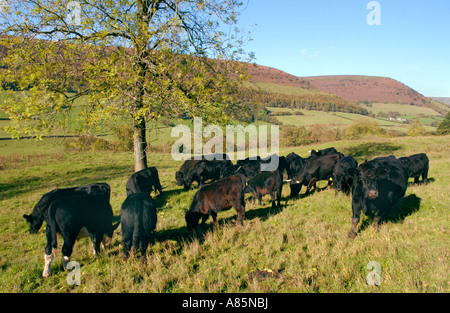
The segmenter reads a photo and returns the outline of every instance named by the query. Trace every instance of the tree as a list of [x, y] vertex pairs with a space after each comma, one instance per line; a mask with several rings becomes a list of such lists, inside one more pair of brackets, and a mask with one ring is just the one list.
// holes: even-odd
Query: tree
[[436, 133], [436, 134], [441, 135], [445, 135], [450, 134], [450, 113], [449, 111], [446, 115], [445, 119], [441, 122], [437, 128]]
[[408, 127], [406, 134], [409, 136], [419, 136], [426, 135], [427, 133], [427, 131], [422, 123], [420, 123], [419, 118], [416, 118], [412, 124]]
[[[147, 123], [162, 116], [179, 116], [187, 111], [189, 116], [201, 116], [204, 120], [227, 123], [237, 109], [233, 99], [246, 77], [245, 70], [246, 63], [237, 61], [248, 61], [242, 47], [248, 35], [235, 28], [242, 2], [235, 0], [75, 0], [4, 0], [9, 4], [0, 11], [0, 45], [7, 51], [0, 59], [0, 78], [2, 86], [12, 86], [21, 93], [11, 93], [9, 100], [0, 107], [11, 117], [12, 124], [6, 129], [15, 137], [27, 135], [40, 137], [71, 122], [79, 133], [92, 132], [114, 121], [130, 116], [133, 124], [134, 140], [134, 162], [136, 171], [147, 167]], [[224, 33], [225, 26], [232, 30]]]

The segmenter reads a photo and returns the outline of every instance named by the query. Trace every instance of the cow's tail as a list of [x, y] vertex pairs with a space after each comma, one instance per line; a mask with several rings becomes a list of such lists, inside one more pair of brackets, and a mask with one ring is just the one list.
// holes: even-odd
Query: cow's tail
[[50, 244], [51, 244], [52, 251], [46, 251], [47, 254], [53, 254], [57, 247], [57, 231], [58, 229], [56, 219], [56, 211], [58, 207], [56, 206], [54, 202], [49, 206], [48, 218], [47, 222], [50, 227], [51, 233], [51, 240]]
[[135, 209], [134, 214], [134, 225], [132, 239], [132, 246], [136, 249], [140, 249], [141, 242], [141, 231], [144, 226], [143, 221], [143, 208], [144, 202], [142, 198], [138, 197], [135, 204], [135, 208], [139, 208], [140, 209]]

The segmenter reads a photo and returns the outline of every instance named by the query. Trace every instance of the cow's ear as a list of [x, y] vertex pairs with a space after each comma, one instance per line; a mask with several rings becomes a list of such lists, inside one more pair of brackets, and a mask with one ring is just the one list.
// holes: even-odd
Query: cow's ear
[[24, 214], [23, 213], [23, 217], [29, 224], [32, 220], [32, 217], [30, 215]]

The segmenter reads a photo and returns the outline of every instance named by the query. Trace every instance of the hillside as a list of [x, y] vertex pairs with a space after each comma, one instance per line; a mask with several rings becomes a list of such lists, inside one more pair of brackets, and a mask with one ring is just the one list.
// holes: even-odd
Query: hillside
[[407, 86], [391, 78], [383, 77], [352, 75], [325, 76], [305, 77], [298, 77], [276, 69], [264, 66], [259, 65], [248, 67], [248, 71], [251, 76], [251, 81], [255, 83], [268, 83], [296, 87], [312, 91], [320, 90], [325, 93], [336, 95], [350, 102], [356, 102], [360, 101], [398, 103], [410, 104], [413, 103], [417, 106], [429, 106], [428, 99], [421, 94]]
[[450, 97], [431, 97], [433, 100], [438, 101], [442, 103], [448, 105], [446, 106], [450, 106]]
[[409, 104], [413, 103], [418, 106], [426, 106], [427, 98], [421, 94], [407, 86], [391, 78], [384, 77], [364, 76], [344, 76], [328, 76], [308, 77], [304, 79], [317, 88], [329, 93], [335, 94], [349, 101], [364, 101], [387, 102], [391, 103], [398, 102]]

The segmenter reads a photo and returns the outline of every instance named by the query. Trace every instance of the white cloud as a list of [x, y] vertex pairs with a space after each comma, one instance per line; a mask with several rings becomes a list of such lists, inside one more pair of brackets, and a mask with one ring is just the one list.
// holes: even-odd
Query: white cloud
[[303, 56], [310, 59], [315, 59], [319, 56], [320, 52], [318, 51], [313, 52], [313, 53], [308, 50], [309, 49], [301, 49], [300, 52], [301, 56]]

